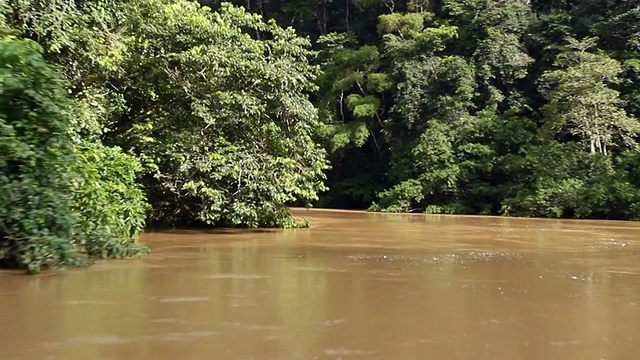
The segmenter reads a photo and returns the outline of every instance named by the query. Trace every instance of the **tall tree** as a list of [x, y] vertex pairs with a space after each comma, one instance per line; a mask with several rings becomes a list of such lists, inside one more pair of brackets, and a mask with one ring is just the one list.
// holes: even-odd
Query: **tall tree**
[[294, 30], [281, 28], [274, 21], [264, 22], [260, 16], [224, 3], [216, 12], [193, 1], [183, 0], [106, 0], [76, 3], [58, 0], [48, 7], [38, 0], [12, 0], [11, 15], [15, 27], [44, 45], [51, 60], [61, 65], [71, 82], [72, 92], [77, 98], [92, 105], [95, 125], [103, 131], [101, 138], [106, 144], [119, 146], [142, 161], [146, 170], [140, 181], [144, 184], [152, 204], [151, 219], [175, 224], [194, 223], [241, 226], [294, 226], [293, 219], [285, 206], [290, 202], [311, 202], [323, 188], [322, 180], [326, 163], [323, 149], [314, 143], [312, 137], [319, 127], [317, 111], [308, 99], [318, 69], [307, 61], [311, 54], [309, 41], [297, 36]]
[[547, 71], [542, 78], [543, 85], [542, 90], [550, 101], [544, 108], [546, 127], [553, 132], [567, 131], [571, 135], [578, 136], [586, 145], [590, 153], [598, 153], [607, 154], [612, 146], [637, 147], [635, 137], [640, 131], [638, 120], [627, 115], [623, 107], [619, 92], [612, 87], [620, 82], [619, 76], [622, 71], [620, 63], [604, 54], [588, 52], [597, 42], [597, 38], [588, 38], [580, 40], [569, 38], [567, 50], [557, 56], [555, 64], [559, 69]]

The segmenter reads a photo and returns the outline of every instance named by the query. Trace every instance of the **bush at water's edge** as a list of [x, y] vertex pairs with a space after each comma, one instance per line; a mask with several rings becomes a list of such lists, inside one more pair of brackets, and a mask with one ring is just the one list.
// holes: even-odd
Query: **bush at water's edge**
[[43, 59], [40, 46], [33, 42], [5, 36], [0, 41], [0, 192], [2, 199], [0, 210], [0, 266], [24, 268], [30, 273], [36, 273], [46, 268], [83, 265], [92, 258], [133, 256], [145, 251], [144, 247], [138, 245], [134, 239], [144, 226], [144, 214], [147, 207], [142, 190], [134, 183], [137, 159], [123, 154], [117, 149], [102, 146], [97, 140], [79, 137], [72, 125], [70, 111], [72, 103], [67, 97], [64, 84], [60, 77]]

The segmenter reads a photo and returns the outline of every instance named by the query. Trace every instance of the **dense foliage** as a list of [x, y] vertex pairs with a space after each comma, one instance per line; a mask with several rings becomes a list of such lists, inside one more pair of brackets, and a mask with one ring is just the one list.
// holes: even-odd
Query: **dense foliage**
[[31, 272], [38, 272], [41, 268], [83, 264], [90, 258], [134, 255], [145, 250], [136, 244], [134, 236], [143, 228], [145, 204], [142, 191], [135, 183], [135, 159], [121, 153], [118, 149], [95, 144], [78, 136], [72, 124], [73, 108], [60, 77], [43, 59], [40, 46], [29, 40], [20, 40], [6, 36], [0, 43], [0, 191], [3, 195], [3, 203], [0, 209], [0, 263], [25, 267]]
[[174, 225], [206, 224], [216, 226], [297, 226], [286, 205], [299, 204], [392, 211], [640, 219], [640, 155], [637, 141], [640, 128], [640, 7], [633, 1], [443, 0], [439, 1], [353, 0], [237, 1], [236, 6], [211, 0], [50, 0], [7, 0], [0, 2], [0, 144], [1, 190], [7, 196], [0, 209], [0, 260], [37, 270], [42, 266], [74, 264], [91, 257], [133, 255], [141, 251], [134, 238], [148, 220]]
[[[1, 8], [3, 36], [0, 51], [0, 116], [3, 138], [0, 157], [3, 174], [0, 186], [8, 197], [1, 209], [1, 257], [5, 264], [26, 267], [35, 272], [44, 267], [78, 264], [95, 257], [133, 256], [143, 250], [134, 241], [148, 219], [174, 225], [201, 223], [219, 226], [298, 226], [284, 205], [315, 200], [324, 186], [322, 181], [327, 164], [324, 150], [311, 139], [320, 126], [315, 108], [307, 97], [319, 68], [309, 64], [310, 42], [285, 29], [228, 4], [216, 12], [184, 0], [95, 1], [91, 2], [16, 0]], [[53, 67], [64, 75], [62, 80]]]
[[286, 1], [257, 0], [243, 3], [251, 10], [293, 25], [315, 40], [323, 73], [317, 80], [320, 89], [313, 95], [325, 127], [318, 135], [329, 153], [333, 168], [327, 173], [329, 190], [319, 204], [326, 206], [365, 208], [384, 211], [423, 211], [433, 213], [474, 213], [528, 216], [639, 219], [640, 184], [637, 172], [640, 101], [640, 6], [634, 1], [589, 0], [585, 1], [560, 1], [444, 0], [440, 1], [354, 0], [331, 2], [320, 0]]

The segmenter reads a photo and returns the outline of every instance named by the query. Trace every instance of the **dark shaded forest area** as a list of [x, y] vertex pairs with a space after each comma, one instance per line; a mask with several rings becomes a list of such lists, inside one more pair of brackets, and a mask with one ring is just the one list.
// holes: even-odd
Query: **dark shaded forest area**
[[363, 0], [248, 0], [231, 3], [179, 0], [5, 0], [0, 3], [0, 170], [0, 265], [25, 267], [33, 273], [49, 267], [84, 264], [92, 258], [134, 256], [147, 250], [136, 239], [146, 224], [270, 227], [304, 226], [287, 211], [288, 204], [384, 211], [616, 219], [640, 219], [640, 155], [637, 142], [640, 125], [640, 9], [637, 1], [588, 0], [584, 1], [458, 0], [423, 1]]

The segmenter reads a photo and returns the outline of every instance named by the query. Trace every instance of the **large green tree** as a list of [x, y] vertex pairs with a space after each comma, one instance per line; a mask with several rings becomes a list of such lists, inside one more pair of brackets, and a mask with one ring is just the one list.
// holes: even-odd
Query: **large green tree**
[[316, 193], [323, 189], [324, 151], [310, 138], [320, 127], [316, 110], [307, 98], [318, 70], [309, 64], [310, 44], [291, 29], [284, 29], [242, 9], [225, 4], [215, 12], [192, 1], [118, 0], [72, 3], [62, 1], [46, 4], [33, 0], [15, 0], [8, 17], [15, 20], [13, 26], [44, 45], [49, 59], [59, 64], [70, 81], [72, 92], [79, 101], [92, 105], [92, 126], [102, 132], [101, 139], [108, 145], [116, 145], [143, 161], [146, 170], [140, 180], [146, 189], [152, 206], [149, 219], [173, 224], [204, 223], [212, 225], [255, 226], [294, 226], [294, 221], [284, 205], [298, 201], [305, 203], [316, 199]]
[[635, 137], [640, 131], [640, 124], [637, 119], [628, 116], [623, 107], [619, 92], [612, 87], [620, 82], [619, 75], [623, 72], [619, 62], [603, 54], [591, 53], [589, 49], [594, 47], [597, 39], [590, 38], [580, 41], [569, 38], [568, 50], [557, 56], [555, 65], [559, 68], [548, 71], [542, 76], [543, 90], [550, 102], [543, 109], [546, 114], [545, 120], [548, 128], [554, 132], [567, 131], [572, 135], [578, 136], [586, 145], [590, 153], [601, 153], [606, 155], [612, 146], [637, 147]]
[[[316, 69], [307, 63], [309, 42], [296, 36], [292, 29], [282, 29], [273, 22], [265, 23], [257, 16], [227, 5], [215, 12], [189, 1], [161, 2], [150, 0], [126, 7], [127, 26], [135, 35], [125, 43], [129, 55], [115, 74], [103, 80], [119, 89], [127, 110], [119, 115], [107, 139], [134, 152], [148, 163], [149, 171], [143, 180], [150, 194], [154, 220], [177, 223], [201, 222], [216, 225], [273, 226], [293, 226], [285, 204], [298, 200], [307, 201], [315, 200], [317, 191], [323, 189], [321, 181], [325, 167], [324, 152], [310, 138], [319, 125], [316, 111], [308, 99]], [[251, 33], [259, 35], [266, 40], [253, 39]]]

